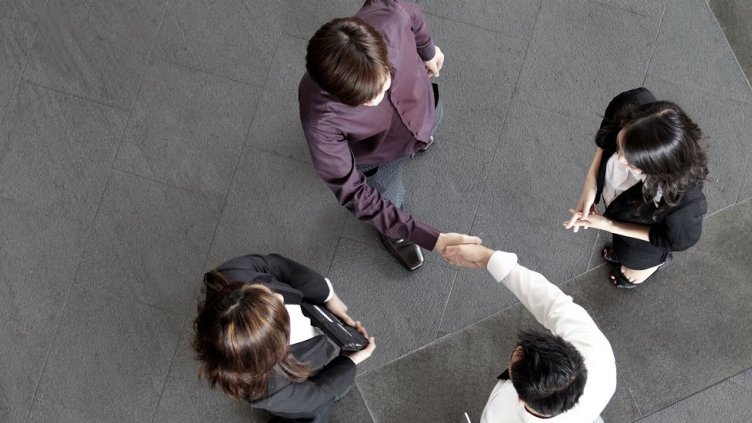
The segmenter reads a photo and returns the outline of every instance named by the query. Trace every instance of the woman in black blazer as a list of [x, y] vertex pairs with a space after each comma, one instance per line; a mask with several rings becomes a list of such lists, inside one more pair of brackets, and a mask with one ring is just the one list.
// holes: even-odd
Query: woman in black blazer
[[253, 407], [266, 410], [273, 415], [272, 422], [326, 422], [335, 401], [345, 394], [354, 380], [356, 365], [369, 357], [375, 348], [374, 338], [370, 338], [370, 344], [362, 351], [336, 356], [336, 349], [324, 335], [317, 335], [300, 311], [299, 305], [303, 302], [323, 304], [333, 313], [368, 337], [364, 328], [347, 314], [347, 308], [334, 292], [328, 280], [309, 268], [276, 254], [266, 256], [252, 255], [235, 258], [206, 274], [204, 280], [205, 300], [198, 305], [198, 315], [195, 320], [193, 346], [201, 363], [200, 376], [208, 380], [213, 387], [217, 385], [230, 396], [250, 402]]
[[[659, 101], [644, 87], [620, 93], [609, 103], [600, 128], [595, 137], [597, 147], [576, 210], [569, 210], [573, 217], [563, 225], [576, 231], [580, 227], [592, 227], [613, 233], [613, 243], [602, 248], [602, 258], [615, 264], [609, 276], [612, 284], [619, 288], [632, 288], [643, 282], [672, 258], [671, 252], [684, 250], [695, 244], [700, 238], [703, 217], [707, 210], [707, 204], [702, 190], [703, 182], [708, 174], [706, 153], [700, 128], [674, 103]], [[606, 211], [600, 216], [594, 206], [602, 197]]]

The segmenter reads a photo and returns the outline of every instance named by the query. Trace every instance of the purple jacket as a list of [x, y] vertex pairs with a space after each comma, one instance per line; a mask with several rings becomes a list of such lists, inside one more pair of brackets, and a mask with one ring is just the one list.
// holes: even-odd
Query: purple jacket
[[306, 72], [299, 85], [299, 101], [301, 121], [316, 172], [334, 193], [340, 204], [348, 206], [358, 219], [370, 222], [380, 233], [393, 238], [406, 238], [426, 249], [433, 250], [439, 235], [438, 229], [417, 221], [408, 213], [399, 209], [372, 187], [367, 185], [365, 176], [356, 169], [356, 165], [380, 164], [413, 154], [429, 140], [434, 124], [434, 104], [432, 88], [423, 62], [432, 59], [435, 54], [435, 46], [428, 32], [428, 27], [417, 5], [395, 0], [368, 0], [356, 15], [372, 26], [382, 34], [388, 49], [388, 58], [392, 68], [392, 84], [379, 106], [348, 106], [321, 89]]

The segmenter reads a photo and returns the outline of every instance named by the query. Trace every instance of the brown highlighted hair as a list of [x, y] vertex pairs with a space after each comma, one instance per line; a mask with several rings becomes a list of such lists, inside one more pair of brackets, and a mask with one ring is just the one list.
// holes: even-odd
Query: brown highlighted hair
[[308, 43], [306, 58], [306, 69], [313, 80], [323, 89], [347, 105], [354, 106], [363, 104], [374, 98], [381, 92], [385, 79], [390, 73], [386, 45], [380, 33], [360, 18], [352, 17], [334, 19], [321, 27], [314, 35]]
[[243, 400], [257, 400], [266, 396], [269, 377], [275, 372], [293, 382], [302, 382], [313, 373], [307, 365], [296, 360], [289, 350], [290, 323], [286, 309], [270, 289], [261, 284], [242, 282], [230, 282], [214, 269], [204, 276], [205, 301], [198, 304], [198, 314], [194, 322], [194, 335], [192, 346], [200, 363], [199, 376], [209, 381], [212, 387], [218, 386], [228, 395]]

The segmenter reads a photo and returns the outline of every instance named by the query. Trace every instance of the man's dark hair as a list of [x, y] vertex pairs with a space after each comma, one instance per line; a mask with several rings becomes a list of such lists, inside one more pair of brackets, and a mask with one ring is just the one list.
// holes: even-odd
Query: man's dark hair
[[510, 366], [510, 377], [519, 397], [532, 411], [549, 416], [556, 416], [574, 407], [583, 393], [587, 378], [587, 371], [584, 363], [584, 359], [574, 346], [560, 337], [552, 334], [533, 331], [524, 331], [519, 334], [519, 344], [520, 349]]
[[344, 103], [353, 106], [364, 104], [378, 95], [382, 89], [385, 78], [389, 76], [390, 68], [388, 62], [387, 49], [381, 34], [359, 17], [333, 19], [321, 27], [309, 41], [306, 57], [306, 69], [313, 80], [323, 89]]

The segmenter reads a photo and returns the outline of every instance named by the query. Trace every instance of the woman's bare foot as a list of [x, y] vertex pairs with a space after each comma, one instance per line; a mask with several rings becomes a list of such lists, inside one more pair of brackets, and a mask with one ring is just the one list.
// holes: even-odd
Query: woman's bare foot
[[647, 269], [640, 270], [632, 269], [622, 265], [621, 270], [622, 272], [632, 284], [640, 284], [648, 278], [654, 273], [658, 270], [661, 264]]

